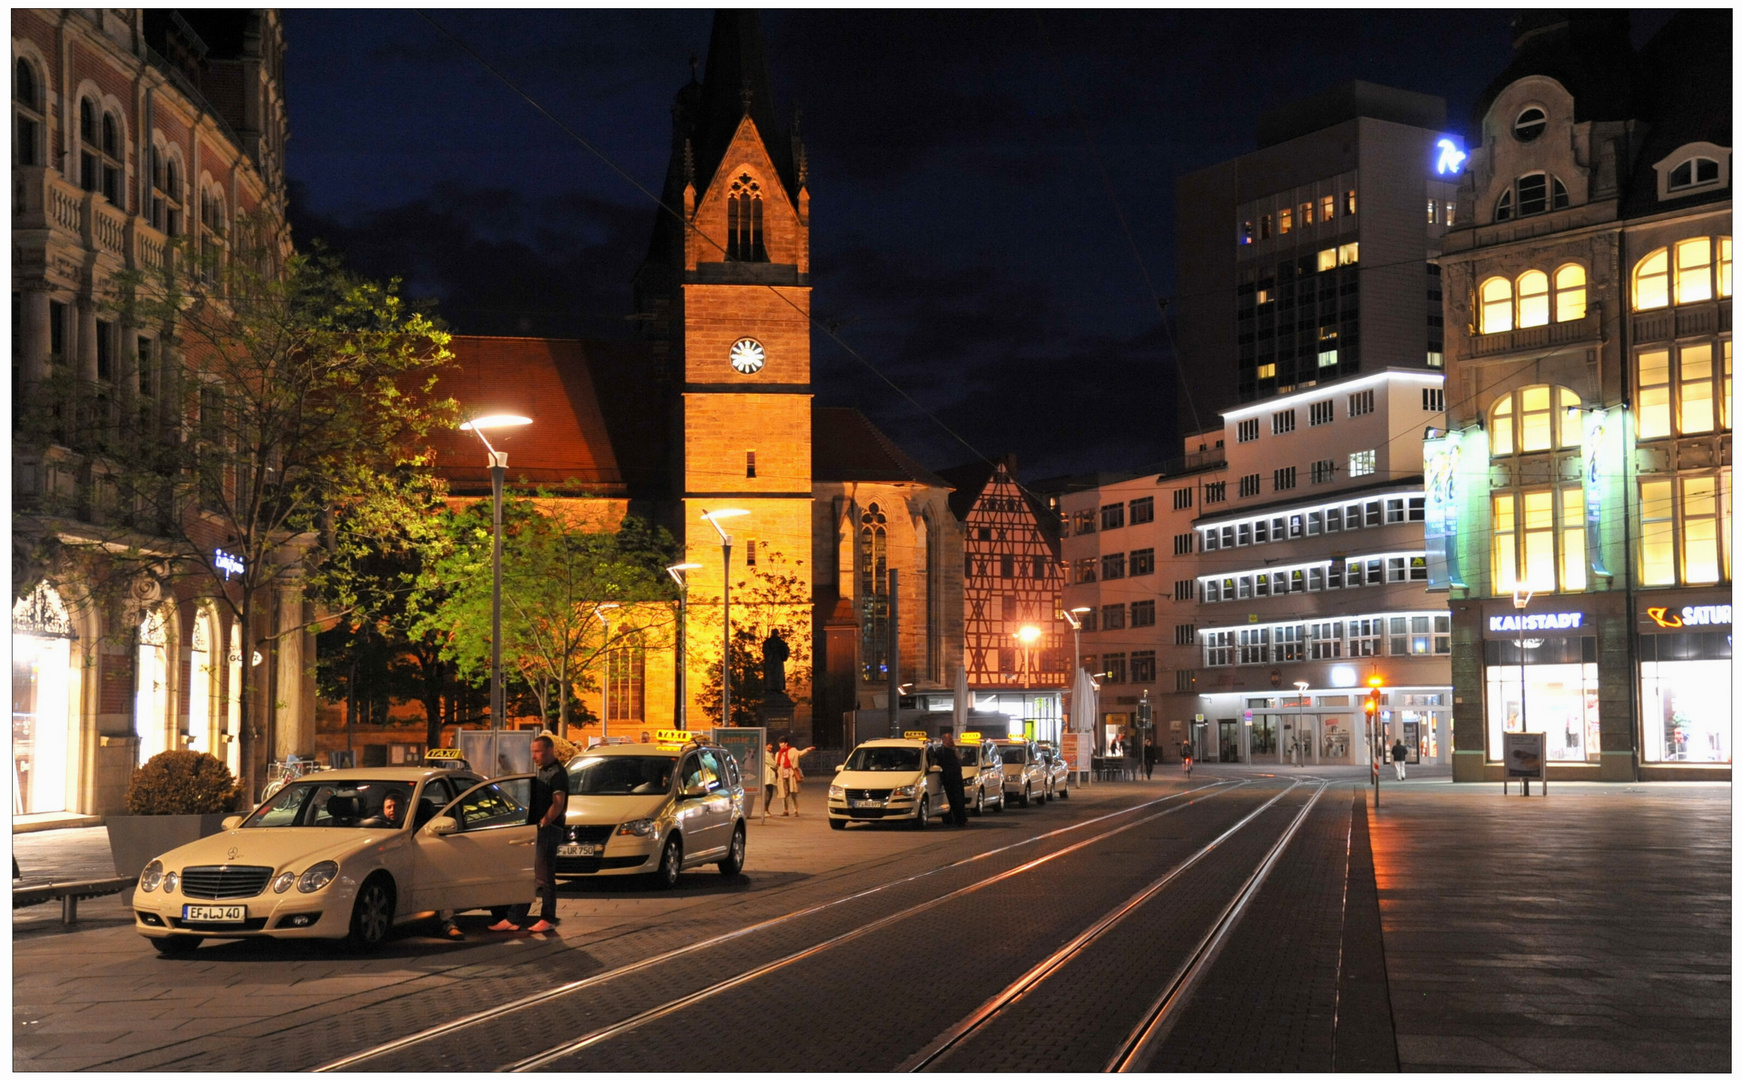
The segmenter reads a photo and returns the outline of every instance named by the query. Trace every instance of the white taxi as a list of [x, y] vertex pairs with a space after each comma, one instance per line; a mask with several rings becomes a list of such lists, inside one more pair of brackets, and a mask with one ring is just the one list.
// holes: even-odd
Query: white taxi
[[923, 830], [929, 822], [933, 811], [948, 809], [941, 785], [941, 767], [933, 763], [929, 743], [918, 739], [877, 739], [861, 743], [840, 767], [828, 791], [828, 816], [831, 829], [842, 830], [851, 821], [903, 820], [913, 828]]
[[1002, 739], [994, 741], [1003, 765], [1004, 796], [1006, 800], [1015, 799], [1020, 808], [1043, 803], [1049, 787], [1049, 780], [1035, 742], [1023, 739]]
[[990, 742], [963, 742], [955, 747], [962, 768], [968, 812], [979, 817], [988, 806], [1000, 813], [1004, 809], [1003, 770], [996, 745]]
[[[329, 938], [366, 950], [383, 943], [394, 925], [431, 917], [440, 911], [503, 907], [532, 900], [535, 827], [527, 823], [531, 777], [511, 776], [488, 781], [466, 772], [435, 767], [328, 770], [288, 783], [252, 813], [226, 819], [223, 831], [167, 852], [146, 865], [132, 899], [136, 930], [164, 954], [189, 953], [208, 938]], [[390, 797], [398, 804], [395, 822], [383, 813]]]
[[738, 876], [744, 865], [749, 804], [736, 760], [724, 748], [693, 745], [679, 747], [629, 744], [602, 746], [576, 754], [566, 765], [569, 789], [564, 834], [557, 849], [556, 876], [651, 874], [657, 887], [672, 888], [684, 869], [713, 862], [725, 876]]

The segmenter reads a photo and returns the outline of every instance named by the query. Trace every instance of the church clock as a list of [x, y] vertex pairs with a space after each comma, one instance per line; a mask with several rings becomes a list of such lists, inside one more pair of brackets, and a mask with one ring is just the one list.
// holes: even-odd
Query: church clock
[[766, 357], [764, 347], [756, 340], [747, 337], [739, 340], [731, 346], [729, 357], [732, 367], [741, 374], [749, 375], [757, 373], [763, 368]]

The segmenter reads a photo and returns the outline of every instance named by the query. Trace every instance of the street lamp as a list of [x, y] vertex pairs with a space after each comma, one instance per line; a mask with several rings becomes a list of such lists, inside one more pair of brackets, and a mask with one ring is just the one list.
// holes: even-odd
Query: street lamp
[[1303, 730], [1304, 716], [1304, 694], [1310, 684], [1305, 681], [1296, 680], [1293, 684], [1297, 690], [1297, 718], [1295, 736], [1295, 754], [1297, 767], [1302, 767], [1303, 763], [1299, 742]]
[[491, 697], [490, 702], [492, 729], [503, 729], [505, 708], [501, 672], [501, 657], [502, 503], [507, 454], [495, 450], [483, 433], [485, 429], [518, 427], [532, 424], [531, 418], [512, 414], [494, 414], [476, 418], [461, 424], [459, 430], [475, 432], [486, 447], [492, 484], [493, 508], [493, 547], [492, 556], [493, 578], [491, 638]]
[[[1520, 614], [1518, 618], [1518, 646], [1520, 677], [1520, 732], [1527, 732], [1527, 680], [1523, 614], [1534, 594], [1527, 583], [1521, 592], [1516, 582], [1513, 593], [1513, 605]], [[1524, 794], [1529, 795], [1528, 777], [1524, 777], [1522, 783]]]
[[665, 570], [677, 584], [679, 591], [679, 602], [676, 635], [676, 693], [677, 705], [676, 726], [677, 730], [687, 730], [687, 704], [685, 639], [687, 612], [687, 581], [683, 574], [688, 570], [702, 568], [700, 563], [686, 562], [667, 566]]
[[703, 511], [701, 517], [712, 525], [721, 540], [723, 575], [723, 642], [721, 666], [722, 686], [721, 727], [730, 727], [730, 639], [731, 631], [730, 608], [730, 559], [732, 538], [719, 527], [718, 519], [746, 516], [750, 511], [738, 508], [725, 508], [715, 511]]
[[[616, 601], [598, 604], [594, 612], [604, 626], [604, 633], [601, 648], [605, 658], [604, 674], [601, 682], [602, 694], [601, 739], [608, 739], [610, 661], [610, 621], [604, 612], [609, 609], [614, 609], [620, 606]], [[566, 694], [567, 690], [566, 686], [561, 689]]]

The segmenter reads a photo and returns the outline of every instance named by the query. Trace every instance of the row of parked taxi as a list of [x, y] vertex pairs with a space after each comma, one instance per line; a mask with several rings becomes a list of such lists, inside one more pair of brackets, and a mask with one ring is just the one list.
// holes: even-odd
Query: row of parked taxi
[[[931, 819], [949, 811], [938, 752], [941, 744], [924, 737], [870, 740], [858, 746], [838, 770], [828, 792], [828, 817], [831, 829], [842, 830], [851, 822], [901, 821], [916, 829], [925, 829]], [[961, 770], [968, 813], [978, 816], [989, 809], [1000, 813], [1010, 801], [1023, 808], [1069, 796], [1069, 768], [1055, 744], [1022, 739], [965, 740], [954, 748]]]

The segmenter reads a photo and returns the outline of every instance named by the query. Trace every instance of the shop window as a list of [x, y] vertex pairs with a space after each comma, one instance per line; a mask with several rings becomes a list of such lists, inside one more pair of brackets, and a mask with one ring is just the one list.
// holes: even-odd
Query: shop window
[[1591, 662], [1539, 663], [1535, 656], [1521, 668], [1518, 662], [1491, 664], [1487, 667], [1488, 735], [1488, 759], [1499, 761], [1504, 733], [1526, 730], [1547, 732], [1546, 751], [1549, 762], [1585, 762], [1599, 759], [1598, 690], [1597, 664]]
[[1644, 737], [1642, 749], [1644, 760], [1654, 763], [1730, 763], [1733, 716], [1732, 659], [1728, 634], [1642, 635], [1640, 668]]

